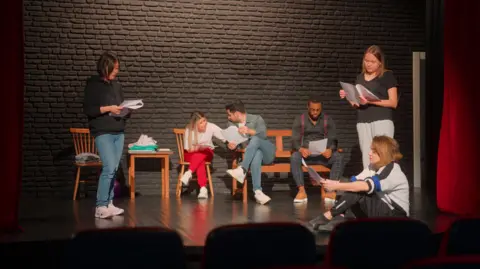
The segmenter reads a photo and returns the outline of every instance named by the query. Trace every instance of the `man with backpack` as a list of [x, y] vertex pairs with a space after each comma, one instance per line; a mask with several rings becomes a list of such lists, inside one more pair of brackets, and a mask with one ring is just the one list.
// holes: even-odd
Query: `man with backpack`
[[[311, 97], [307, 105], [308, 111], [296, 117], [293, 124], [292, 131], [292, 144], [293, 152], [290, 159], [291, 167], [291, 172], [298, 188], [298, 192], [293, 203], [302, 203], [307, 202], [307, 195], [304, 186], [304, 173], [302, 169], [302, 159], [308, 164], [312, 164], [323, 165], [330, 168], [330, 180], [340, 180], [345, 166], [341, 153], [337, 151], [337, 146], [338, 142], [336, 136], [336, 128], [333, 119], [322, 110], [322, 104], [318, 97]], [[319, 141], [327, 138], [326, 150], [317, 154], [310, 151], [309, 146], [311, 142]]]

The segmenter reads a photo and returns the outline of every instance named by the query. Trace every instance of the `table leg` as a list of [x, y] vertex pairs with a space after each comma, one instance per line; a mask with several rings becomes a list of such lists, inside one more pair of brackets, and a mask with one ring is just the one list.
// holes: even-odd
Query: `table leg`
[[161, 172], [161, 196], [164, 197], [165, 195], [165, 166], [164, 162], [165, 158], [160, 158]]
[[163, 177], [165, 181], [165, 198], [169, 198], [169, 156], [166, 156], [164, 159], [165, 163], [164, 168], [164, 173]]
[[131, 200], [135, 199], [135, 159], [134, 155], [130, 155], [130, 171], [129, 171], [131, 175], [130, 178], [130, 198]]

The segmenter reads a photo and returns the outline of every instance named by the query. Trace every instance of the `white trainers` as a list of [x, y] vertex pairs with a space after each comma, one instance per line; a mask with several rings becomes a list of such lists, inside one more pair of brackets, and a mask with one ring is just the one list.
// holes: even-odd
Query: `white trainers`
[[198, 199], [207, 199], [208, 197], [208, 191], [206, 187], [201, 187], [199, 192]]
[[255, 193], [255, 198], [257, 202], [263, 205], [269, 202], [271, 199], [270, 197], [266, 195], [260, 190], [256, 190]]
[[227, 172], [229, 175], [236, 179], [239, 183], [243, 184], [246, 176], [241, 166], [238, 167], [234, 169], [228, 169]]
[[100, 207], [96, 207], [95, 213], [95, 217], [97, 218], [106, 219], [104, 218], [109, 218], [113, 217], [113, 215], [111, 211], [105, 206], [98, 206]]
[[111, 213], [114, 216], [116, 216], [120, 215], [124, 213], [124, 209], [119, 208], [113, 205], [113, 201], [110, 201], [109, 206], [108, 204], [108, 209]]
[[182, 183], [186, 186], [188, 186], [189, 182], [192, 177], [192, 172], [189, 170], [188, 170], [182, 175], [181, 179]]

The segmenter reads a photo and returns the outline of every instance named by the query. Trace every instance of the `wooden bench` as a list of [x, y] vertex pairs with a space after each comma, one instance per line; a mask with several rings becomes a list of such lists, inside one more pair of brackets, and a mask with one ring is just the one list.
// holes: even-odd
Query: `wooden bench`
[[[288, 129], [284, 130], [271, 130], [267, 130], [267, 137], [275, 137], [276, 153], [276, 159], [283, 158], [289, 162], [285, 163], [275, 163], [275, 160], [272, 164], [266, 165], [262, 165], [261, 173], [282, 173], [280, 172], [290, 173], [290, 164], [289, 159], [292, 153], [292, 150], [285, 150], [283, 142], [284, 137], [291, 138], [292, 134], [292, 131]], [[248, 201], [247, 200], [247, 179], [243, 184], [243, 189], [237, 188], [237, 183], [240, 185], [234, 177], [232, 180], [232, 195], [235, 196], [241, 194], [244, 202]], [[234, 152], [233, 160], [232, 164], [232, 168], [236, 168], [238, 165], [238, 161], [239, 157], [244, 155], [245, 149], [241, 149]], [[308, 165], [311, 167], [317, 172], [323, 174], [329, 173], [330, 169], [323, 165]], [[322, 198], [326, 198], [335, 199], [336, 195], [335, 192], [325, 192], [323, 188], [321, 188], [321, 192]], [[307, 172], [307, 170], [303, 165], [302, 167], [304, 172]], [[339, 149], [338, 151], [340, 152], [343, 150]]]

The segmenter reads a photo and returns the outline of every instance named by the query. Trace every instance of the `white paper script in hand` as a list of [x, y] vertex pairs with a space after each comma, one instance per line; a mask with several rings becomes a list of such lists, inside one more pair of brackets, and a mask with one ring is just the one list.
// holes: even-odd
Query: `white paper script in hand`
[[143, 101], [140, 99], [136, 100], [126, 100], [119, 105], [122, 107], [132, 109], [137, 109], [143, 107]]
[[235, 142], [233, 143], [239, 144], [244, 142], [248, 140], [248, 138], [247, 137], [242, 135], [238, 132], [238, 128], [235, 126], [231, 126], [224, 130], [222, 130], [222, 133], [226, 140], [230, 142]]

